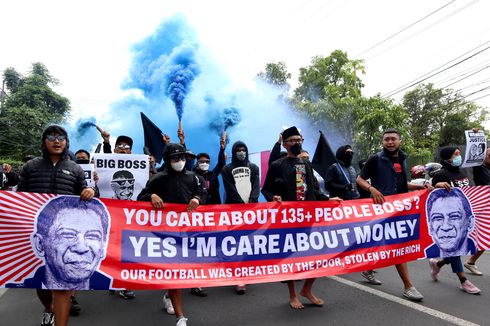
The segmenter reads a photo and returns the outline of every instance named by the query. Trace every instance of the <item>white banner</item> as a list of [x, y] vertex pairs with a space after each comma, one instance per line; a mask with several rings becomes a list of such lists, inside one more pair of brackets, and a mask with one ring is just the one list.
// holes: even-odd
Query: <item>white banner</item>
[[84, 170], [86, 182], [89, 187], [95, 187], [94, 174], [94, 165], [92, 164], [79, 164], [82, 169]]
[[466, 146], [465, 159], [461, 167], [470, 167], [483, 165], [482, 164], [485, 157], [487, 140], [486, 139], [483, 131], [474, 132], [470, 130], [465, 131], [466, 141]]
[[149, 178], [149, 157], [146, 155], [120, 154], [95, 154], [94, 157], [95, 170], [98, 176], [99, 180], [97, 184], [99, 189], [101, 198], [109, 198], [127, 200], [136, 200], [138, 195], [145, 186]]

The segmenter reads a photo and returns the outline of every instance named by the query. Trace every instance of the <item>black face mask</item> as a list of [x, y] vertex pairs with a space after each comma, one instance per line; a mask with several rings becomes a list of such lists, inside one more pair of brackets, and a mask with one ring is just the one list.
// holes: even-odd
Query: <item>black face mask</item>
[[290, 149], [291, 153], [296, 156], [297, 156], [301, 153], [302, 147], [302, 145], [298, 143], [295, 144], [290, 147]]
[[343, 163], [344, 162], [346, 166], [350, 166], [352, 162], [353, 158], [353, 153], [351, 152], [348, 152], [344, 153], [344, 154], [342, 158]]
[[90, 162], [90, 160], [80, 159], [76, 160], [76, 163], [79, 164], [89, 164]]

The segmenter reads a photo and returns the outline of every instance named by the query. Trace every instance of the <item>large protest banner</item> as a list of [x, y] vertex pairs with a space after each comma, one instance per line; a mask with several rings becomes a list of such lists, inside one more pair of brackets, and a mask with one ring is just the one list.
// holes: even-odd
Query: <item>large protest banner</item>
[[94, 166], [99, 178], [97, 185], [100, 193], [100, 197], [127, 200], [136, 200], [137, 196], [145, 186], [149, 178], [149, 157], [146, 155], [122, 154], [94, 154]]
[[105, 199], [83, 202], [78, 197], [0, 191], [0, 287], [18, 288], [29, 287], [92, 289], [122, 288], [145, 289], [204, 287], [268, 282], [326, 276], [378, 268], [426, 257], [490, 248], [490, 215], [489, 210], [490, 186], [446, 190], [420, 191], [386, 197], [384, 204], [374, 204], [371, 199], [340, 202], [295, 202], [200, 206], [195, 212], [187, 212], [186, 205], [166, 204], [163, 210], [154, 210], [149, 203]]

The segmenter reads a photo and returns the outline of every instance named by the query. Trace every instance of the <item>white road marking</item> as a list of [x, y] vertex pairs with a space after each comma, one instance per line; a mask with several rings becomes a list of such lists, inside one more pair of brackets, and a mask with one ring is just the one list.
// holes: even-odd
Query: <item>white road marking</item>
[[5, 292], [8, 290], [4, 288], [0, 288], [0, 297], [2, 297], [4, 293], [5, 295]]
[[337, 276], [331, 276], [329, 278], [343, 284], [377, 296], [382, 298], [399, 304], [421, 312], [429, 315], [443, 320], [456, 325], [467, 326], [478, 326], [480, 325], [445, 313], [422, 305], [381, 291], [369, 287]]

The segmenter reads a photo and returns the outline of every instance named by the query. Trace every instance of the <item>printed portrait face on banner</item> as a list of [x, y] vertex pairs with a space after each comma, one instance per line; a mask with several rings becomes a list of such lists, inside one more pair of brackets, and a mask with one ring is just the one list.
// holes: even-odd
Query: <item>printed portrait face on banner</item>
[[105, 277], [96, 271], [105, 257], [108, 240], [110, 221], [109, 215], [104, 204], [96, 199], [87, 202], [81, 201], [78, 197], [70, 196], [62, 196], [49, 201], [42, 209], [37, 216], [35, 232], [32, 236], [32, 243], [36, 254], [44, 260], [43, 273], [36, 273], [42, 283], [49, 289], [90, 289], [93, 276], [99, 279]]
[[134, 188], [135, 178], [131, 172], [125, 170], [121, 170], [114, 173], [111, 183], [111, 187], [114, 192], [114, 198], [124, 200], [131, 200], [134, 193]]
[[453, 188], [450, 192], [444, 189], [438, 189], [429, 194], [427, 201], [427, 219], [429, 232], [435, 243], [439, 249], [442, 257], [449, 257], [453, 256], [466, 255], [474, 245], [468, 236], [474, 227], [474, 215], [469, 200], [461, 190], [457, 188]]

